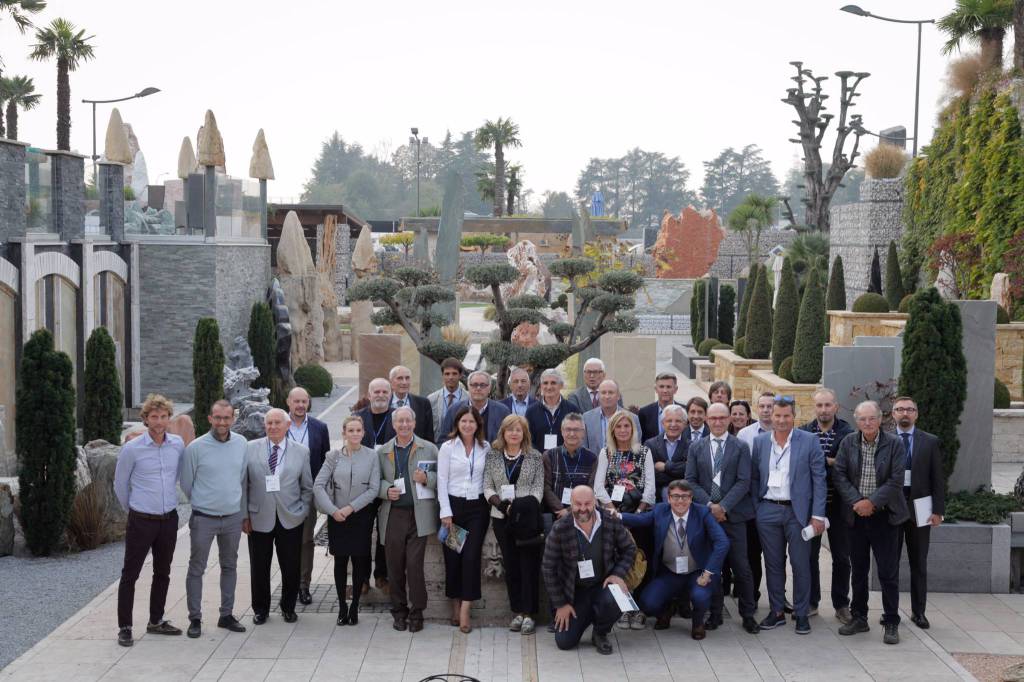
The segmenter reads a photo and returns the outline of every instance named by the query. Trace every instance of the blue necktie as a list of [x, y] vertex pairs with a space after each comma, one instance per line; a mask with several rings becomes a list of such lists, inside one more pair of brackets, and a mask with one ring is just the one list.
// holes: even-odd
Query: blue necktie
[[912, 455], [910, 437], [910, 433], [901, 433], [900, 435], [902, 439], [904, 448], [906, 453], [906, 464], [905, 466], [906, 470], [910, 470], [912, 462]]

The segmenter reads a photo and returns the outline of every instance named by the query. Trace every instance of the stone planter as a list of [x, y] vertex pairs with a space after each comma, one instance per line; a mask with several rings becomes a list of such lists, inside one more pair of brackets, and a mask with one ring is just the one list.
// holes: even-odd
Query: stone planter
[[770, 368], [765, 370], [750, 370], [752, 400], [764, 392], [771, 392], [780, 395], [793, 396], [796, 402], [796, 411], [797, 423], [802, 423], [814, 417], [814, 406], [813, 395], [823, 385], [819, 384], [797, 384], [784, 379], [773, 373]]
[[996, 377], [1004, 383], [1009, 390], [1012, 400], [1021, 400], [1024, 396], [1024, 386], [1022, 386], [1022, 368], [1024, 368], [1024, 323], [996, 324]]
[[716, 364], [707, 359], [698, 359], [693, 361], [694, 370], [694, 374], [693, 378], [696, 384], [706, 392], [709, 390], [710, 386], [715, 380], [715, 371]]
[[850, 311], [828, 310], [830, 328], [829, 341], [832, 346], [853, 346], [853, 339], [857, 336], [893, 336], [898, 334], [897, 328], [891, 323], [905, 323], [908, 318], [908, 314], [900, 313], [855, 313]]
[[733, 351], [726, 349], [717, 349], [711, 351], [714, 358], [714, 379], [718, 381], [725, 381], [731, 386], [733, 393], [733, 398], [751, 401], [756, 400], [756, 396], [752, 396], [750, 371], [755, 370], [771, 370], [771, 359], [750, 359], [742, 358]]
[[992, 458], [992, 463], [1024, 463], [1024, 409], [994, 409], [993, 413]]

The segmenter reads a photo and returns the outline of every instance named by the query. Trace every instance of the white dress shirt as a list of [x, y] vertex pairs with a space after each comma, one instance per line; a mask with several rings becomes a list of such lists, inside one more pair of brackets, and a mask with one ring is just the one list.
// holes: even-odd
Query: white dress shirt
[[486, 444], [476, 442], [471, 453], [467, 453], [461, 438], [454, 438], [443, 443], [438, 452], [437, 487], [441, 518], [452, 516], [449, 496], [467, 499], [476, 499], [483, 494], [485, 462], [488, 448]]
[[782, 485], [776, 488], [767, 487], [765, 498], [773, 500], [791, 500], [790, 481], [790, 456], [792, 433], [791, 431], [784, 445], [780, 446], [773, 435], [769, 437], [771, 444], [771, 450], [769, 458], [769, 477], [774, 469], [782, 472]]
[[296, 426], [293, 421], [289, 421], [288, 438], [308, 448], [309, 447], [308, 436], [308, 429], [309, 423], [307, 417], [304, 417], [300, 425]]
[[770, 430], [763, 427], [759, 421], [742, 428], [736, 435], [744, 444], [745, 442], [752, 453], [755, 439], [760, 434], [769, 432]]

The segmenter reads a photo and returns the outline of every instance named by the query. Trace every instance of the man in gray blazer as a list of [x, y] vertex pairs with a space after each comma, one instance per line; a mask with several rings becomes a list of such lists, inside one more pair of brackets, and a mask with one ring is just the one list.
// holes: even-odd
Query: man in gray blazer
[[752, 453], [752, 470], [751, 491], [756, 503], [756, 521], [765, 561], [767, 589], [769, 594], [770, 612], [759, 624], [761, 629], [771, 629], [786, 625], [784, 612], [786, 575], [785, 560], [787, 548], [793, 575], [794, 611], [797, 635], [809, 634], [810, 564], [809, 543], [800, 534], [809, 524], [819, 536], [825, 529], [827, 492], [825, 462], [817, 436], [808, 432], [794, 429], [796, 406], [792, 396], [774, 396], [772, 411], [772, 431], [755, 437]]
[[267, 436], [248, 442], [246, 450], [246, 475], [243, 487], [242, 509], [247, 510], [242, 529], [247, 534], [251, 561], [251, 592], [255, 626], [266, 622], [269, 614], [271, 597], [270, 580], [272, 557], [276, 546], [282, 582], [280, 608], [285, 622], [292, 623], [297, 620], [295, 606], [299, 591], [301, 564], [302, 526], [310, 510], [313, 492], [309, 450], [299, 442], [287, 438], [289, 416], [284, 410], [274, 408], [267, 412], [264, 419]]
[[[620, 409], [621, 396], [617, 382], [606, 378], [598, 387], [598, 407], [587, 411], [583, 415], [586, 432], [584, 447], [593, 452], [599, 454], [601, 449], [605, 446], [608, 420]], [[639, 421], [635, 414], [629, 412], [633, 425], [635, 436], [639, 440], [641, 436]]]
[[[694, 504], [708, 506], [728, 537], [730, 547], [728, 557], [739, 594], [739, 608], [744, 630], [755, 635], [760, 629], [754, 617], [756, 608], [752, 575], [747, 556], [746, 522], [754, 516], [753, 502], [750, 496], [750, 476], [751, 462], [748, 446], [728, 432], [730, 409], [722, 403], [714, 403], [708, 407], [707, 420], [711, 435], [690, 446], [686, 464], [686, 479], [693, 488]], [[715, 629], [721, 625], [724, 600], [722, 585], [720, 579], [716, 584], [706, 628]]]
[[426, 396], [431, 408], [431, 414], [433, 422], [434, 441], [440, 440], [448, 435], [441, 433], [445, 417], [452, 409], [454, 405], [468, 399], [468, 393], [461, 383], [464, 370], [462, 363], [457, 358], [446, 358], [441, 364], [443, 387]]
[[[583, 364], [583, 376], [584, 384], [571, 394], [567, 400], [575, 405], [581, 415], [582, 414], [598, 406], [598, 392], [600, 384], [607, 378], [606, 369], [603, 361], [598, 358], [590, 358]], [[622, 407], [621, 396], [618, 402], [619, 407]]]

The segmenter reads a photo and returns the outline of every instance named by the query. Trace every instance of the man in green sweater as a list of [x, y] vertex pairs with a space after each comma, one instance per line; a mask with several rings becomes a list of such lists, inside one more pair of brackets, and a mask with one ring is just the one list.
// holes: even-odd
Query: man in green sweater
[[212, 405], [208, 418], [211, 428], [205, 435], [191, 442], [185, 450], [180, 473], [180, 488], [191, 501], [192, 511], [189, 523], [191, 542], [191, 552], [186, 581], [186, 591], [189, 623], [187, 634], [191, 639], [201, 636], [202, 582], [213, 540], [217, 539], [219, 554], [221, 603], [218, 626], [234, 632], [243, 632], [247, 629], [233, 616], [237, 558], [244, 514], [241, 508], [243, 483], [246, 470], [246, 439], [230, 430], [234, 420], [234, 410], [227, 400], [218, 400]]

